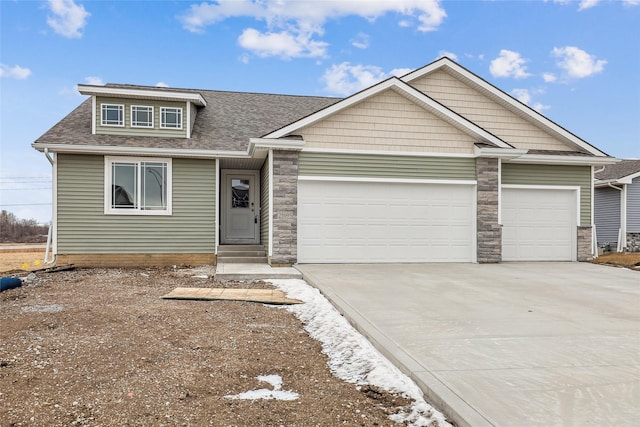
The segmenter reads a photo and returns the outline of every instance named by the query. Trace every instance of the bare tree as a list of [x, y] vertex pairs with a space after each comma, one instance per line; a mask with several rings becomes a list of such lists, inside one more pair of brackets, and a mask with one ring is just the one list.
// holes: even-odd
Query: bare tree
[[48, 232], [49, 225], [39, 225], [35, 219], [19, 219], [12, 213], [5, 210], [0, 211], [0, 243], [37, 243], [46, 241], [46, 236]]

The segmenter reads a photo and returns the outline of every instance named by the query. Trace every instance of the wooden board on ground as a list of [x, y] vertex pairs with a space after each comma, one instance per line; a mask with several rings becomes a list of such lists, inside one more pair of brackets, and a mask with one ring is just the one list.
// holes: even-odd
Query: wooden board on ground
[[303, 301], [287, 298], [283, 291], [272, 289], [242, 289], [220, 288], [186, 288], [178, 287], [168, 294], [161, 297], [164, 299], [190, 300], [219, 300], [242, 301], [263, 303], [270, 304], [298, 304]]

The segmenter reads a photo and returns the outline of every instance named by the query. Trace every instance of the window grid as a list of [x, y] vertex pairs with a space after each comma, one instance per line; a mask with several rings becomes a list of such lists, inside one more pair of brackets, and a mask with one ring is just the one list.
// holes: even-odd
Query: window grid
[[101, 126], [124, 126], [124, 105], [116, 104], [101, 104]]
[[153, 106], [143, 106], [131, 105], [131, 127], [138, 127], [153, 128]]
[[160, 127], [163, 128], [182, 129], [182, 108], [161, 107], [161, 123]]

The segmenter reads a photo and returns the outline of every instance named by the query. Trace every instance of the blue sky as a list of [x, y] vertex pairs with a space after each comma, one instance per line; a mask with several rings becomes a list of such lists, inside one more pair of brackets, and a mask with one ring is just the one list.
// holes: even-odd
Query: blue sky
[[51, 165], [29, 145], [85, 99], [76, 92], [77, 83], [128, 83], [145, 85], [308, 95], [345, 96], [394, 74], [403, 74], [445, 55], [549, 117], [560, 125], [613, 156], [640, 159], [640, 0], [458, 1], [416, 0], [261, 0], [223, 0], [216, 2], [166, 1], [86, 1], [76, 0], [20, 1], [0, 0], [0, 208], [14, 212], [18, 217], [49, 221], [51, 214]]

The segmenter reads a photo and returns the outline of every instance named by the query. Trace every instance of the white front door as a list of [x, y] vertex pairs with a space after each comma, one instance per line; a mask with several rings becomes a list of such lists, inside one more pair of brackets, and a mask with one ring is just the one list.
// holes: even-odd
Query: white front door
[[221, 239], [223, 244], [258, 244], [260, 235], [259, 230], [259, 178], [258, 171], [247, 171], [223, 170], [221, 195], [222, 199], [222, 228]]

